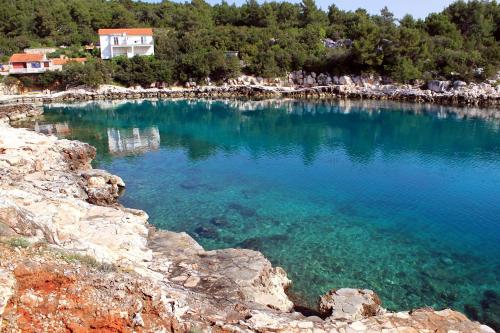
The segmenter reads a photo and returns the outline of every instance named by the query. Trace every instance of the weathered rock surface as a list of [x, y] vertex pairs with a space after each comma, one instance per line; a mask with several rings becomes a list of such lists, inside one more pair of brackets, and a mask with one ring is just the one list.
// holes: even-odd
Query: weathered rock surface
[[[11, 290], [3, 318], [4, 325], [3, 332], [131, 332], [140, 323], [144, 332], [159, 332], [167, 330], [171, 332], [187, 332], [192, 327], [188, 320], [181, 324], [172, 310], [172, 301], [159, 284], [133, 273], [125, 273], [118, 271], [108, 271], [70, 259], [42, 245], [26, 250], [12, 250], [0, 244], [0, 254], [9, 260], [0, 262], [0, 272], [7, 272], [16, 285]], [[0, 296], [3, 281], [0, 273]], [[136, 314], [140, 316], [142, 322], [138, 322]]]
[[18, 121], [30, 117], [41, 115], [43, 112], [42, 108], [38, 107], [33, 104], [25, 104], [21, 105], [15, 104], [0, 105], [0, 124], [8, 124], [11, 122]]
[[9, 95], [0, 96], [0, 103], [45, 103], [129, 99], [160, 98], [219, 98], [242, 97], [275, 98], [280, 97], [291, 98], [338, 99], [361, 99], [405, 101], [419, 103], [428, 103], [448, 105], [487, 106], [500, 106], [500, 80], [496, 79], [479, 84], [474, 83], [443, 81], [416, 82], [412, 85], [392, 84], [389, 79], [371, 75], [346, 75], [339, 77], [324, 73], [297, 71], [289, 74], [286, 78], [264, 79], [259, 77], [243, 76], [230, 80], [223, 86], [214, 86], [210, 85], [198, 86], [194, 83], [190, 84], [185, 88], [127, 88], [111, 86], [103, 86], [97, 89], [76, 89], [37, 96]]
[[335, 321], [336, 320], [355, 321], [382, 314], [386, 311], [381, 306], [381, 301], [377, 294], [370, 290], [364, 290], [345, 288], [336, 290], [332, 290], [320, 298], [319, 308], [320, 312], [323, 316]]
[[115, 175], [110, 174], [104, 170], [92, 169], [81, 173], [81, 175], [85, 181], [83, 187], [88, 196], [87, 201], [94, 204], [103, 206], [115, 204], [118, 198], [122, 189], [126, 186], [121, 178]]
[[[40, 135], [33, 132], [6, 127], [2, 127], [0, 137], [0, 146], [4, 152], [0, 156], [0, 218], [0, 223], [19, 235], [32, 237], [85, 254], [97, 257], [100, 261], [119, 262], [125, 265], [135, 266], [135, 262], [144, 262], [151, 259], [152, 252], [147, 247], [147, 215], [143, 212], [130, 209], [123, 209], [96, 206], [89, 203], [95, 196], [85, 177], [79, 176], [82, 171], [89, 170], [91, 158], [95, 155], [95, 149], [87, 144]], [[103, 184], [108, 187], [113, 185]]]
[[125, 208], [116, 203], [117, 190], [124, 185], [120, 178], [99, 170], [91, 170], [90, 161], [96, 151], [87, 144], [55, 138], [3, 125], [0, 130], [0, 240], [24, 236], [32, 245], [25, 249], [0, 244], [0, 303], [5, 331], [46, 332], [68, 332], [103, 331], [186, 332], [199, 330], [207, 332], [451, 332], [489, 333], [493, 331], [452, 310], [436, 311], [430, 309], [396, 313], [385, 313], [378, 308], [379, 302], [372, 292], [363, 291], [340, 302], [339, 298], [347, 293], [336, 291], [324, 297], [323, 307], [326, 312], [330, 306], [333, 315], [338, 304], [348, 304], [358, 308], [354, 311], [342, 311], [354, 316], [347, 320], [332, 318], [307, 317], [291, 310], [292, 304], [284, 290], [290, 283], [283, 270], [272, 266], [260, 252], [238, 249], [206, 251], [187, 234], [156, 230], [148, 225], [146, 212]]
[[15, 283], [16, 281], [13, 275], [10, 271], [0, 268], [0, 330], [2, 329], [3, 317], [4, 312], [8, 302], [11, 298], [14, 293]]
[[449, 90], [452, 84], [450, 81], [443, 81], [431, 80], [433, 81], [429, 81], [427, 85], [429, 90], [433, 92], [439, 93], [443, 93]]

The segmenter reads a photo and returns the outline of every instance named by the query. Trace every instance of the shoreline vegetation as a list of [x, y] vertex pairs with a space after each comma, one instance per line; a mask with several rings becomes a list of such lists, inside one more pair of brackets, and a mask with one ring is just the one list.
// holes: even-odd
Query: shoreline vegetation
[[[82, 142], [62, 140], [20, 128], [12, 128], [8, 123], [42, 114], [43, 110], [31, 104], [0, 105], [0, 254], [0, 323], [8, 331], [20, 330], [35, 331], [41, 327], [48, 327], [54, 332], [71, 330], [102, 329], [155, 331], [167, 328], [173, 332], [369, 332], [397, 331], [414, 332], [426, 330], [449, 332], [494, 333], [490, 327], [471, 321], [461, 314], [451, 310], [436, 311], [428, 308], [394, 313], [384, 309], [378, 296], [371, 290], [343, 289], [333, 290], [320, 298], [317, 310], [306, 309], [293, 304], [285, 292], [291, 282], [282, 268], [272, 266], [260, 252], [241, 249], [206, 251], [187, 234], [157, 230], [148, 224], [148, 215], [143, 211], [126, 208], [116, 202], [120, 192], [125, 186], [120, 177], [92, 168], [90, 164], [96, 153], [95, 148]], [[18, 320], [19, 316], [30, 320]]]

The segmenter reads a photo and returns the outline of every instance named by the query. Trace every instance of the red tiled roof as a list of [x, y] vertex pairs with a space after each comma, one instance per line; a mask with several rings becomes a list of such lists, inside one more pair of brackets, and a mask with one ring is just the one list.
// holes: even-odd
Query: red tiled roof
[[43, 61], [45, 60], [44, 55], [40, 53], [30, 54], [19, 53], [17, 54], [13, 54], [10, 59], [10, 62], [30, 62]]
[[87, 61], [87, 58], [66, 58], [62, 59], [60, 58], [56, 58], [52, 60], [52, 63], [55, 65], [63, 65], [69, 62], [78, 62], [83, 63]]
[[99, 35], [111, 35], [118, 34], [137, 35], [145, 35], [152, 36], [153, 34], [153, 29], [151, 28], [122, 28], [118, 29], [99, 29], [98, 32]]

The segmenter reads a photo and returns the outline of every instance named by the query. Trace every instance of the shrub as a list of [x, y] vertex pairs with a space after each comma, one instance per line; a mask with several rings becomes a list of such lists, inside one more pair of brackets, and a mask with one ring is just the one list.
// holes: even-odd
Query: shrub
[[19, 248], [27, 248], [30, 246], [30, 242], [24, 238], [10, 238], [12, 239], [8, 239], [6, 243], [10, 246], [12, 247]]
[[109, 64], [100, 59], [92, 59], [85, 63], [70, 62], [64, 65], [61, 75], [61, 82], [64, 88], [75, 87], [75, 86], [84, 85], [95, 88], [102, 84], [109, 83], [111, 80], [111, 75], [112, 71]]
[[83, 255], [73, 252], [66, 252], [60, 251], [60, 258], [69, 263], [78, 263], [86, 266], [92, 268], [105, 272], [115, 271], [116, 267], [112, 264], [105, 263], [97, 261], [94, 257], [87, 255]]

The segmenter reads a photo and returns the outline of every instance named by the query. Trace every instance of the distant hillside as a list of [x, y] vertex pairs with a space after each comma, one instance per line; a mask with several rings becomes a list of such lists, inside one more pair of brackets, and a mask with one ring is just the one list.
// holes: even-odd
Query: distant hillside
[[[128, 0], [107, 1], [101, 0], [0, 0], [0, 51], [5, 62], [8, 55], [30, 46], [79, 46], [97, 41], [97, 28], [149, 26], [155, 28], [156, 57], [169, 72], [168, 76], [173, 80], [185, 81], [209, 76], [216, 80], [233, 76], [240, 72], [267, 77], [281, 76], [286, 72], [301, 69], [339, 74], [344, 73], [374, 72], [390, 76], [399, 81], [406, 82], [415, 79], [446, 78], [483, 80], [500, 68], [500, 7], [496, 1], [458, 1], [439, 13], [430, 15], [424, 20], [416, 20], [409, 15], [398, 21], [386, 8], [374, 16], [361, 9], [354, 12], [345, 12], [332, 5], [327, 12], [320, 10], [312, 0], [304, 0], [300, 5], [284, 2], [268, 2], [260, 5], [254, 0], [249, 0], [241, 6], [230, 5], [225, 2], [212, 6], [201, 0], [196, 0], [183, 4], [166, 1], [159, 3], [147, 3]], [[223, 51], [239, 51], [237, 61], [227, 56]], [[81, 52], [74, 47], [76, 53]]]

